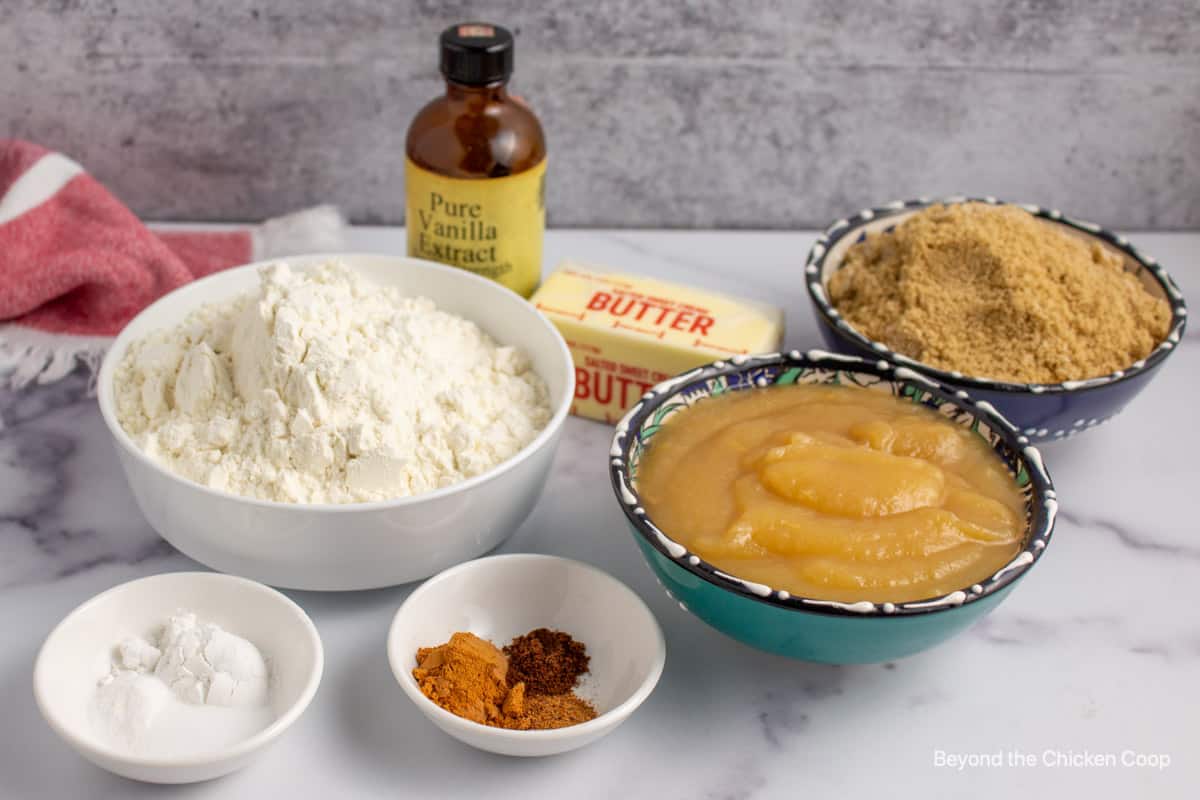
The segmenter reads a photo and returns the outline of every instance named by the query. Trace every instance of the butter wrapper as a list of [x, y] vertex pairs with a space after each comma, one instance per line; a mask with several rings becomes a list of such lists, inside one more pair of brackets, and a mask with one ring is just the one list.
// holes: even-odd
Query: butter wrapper
[[575, 365], [576, 391], [572, 414], [614, 424], [654, 384], [694, 367], [734, 355], [777, 351], [783, 339], [783, 315], [780, 309], [723, 294], [649, 278], [599, 271], [568, 262], [554, 271], [530, 299], [557, 327], [569, 346]]

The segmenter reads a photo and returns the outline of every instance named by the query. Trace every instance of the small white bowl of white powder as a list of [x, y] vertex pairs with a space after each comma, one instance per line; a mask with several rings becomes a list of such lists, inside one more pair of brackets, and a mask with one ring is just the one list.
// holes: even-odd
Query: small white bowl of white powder
[[135, 499], [154, 529], [184, 553], [217, 569], [292, 588], [332, 590], [373, 588], [420, 579], [499, 546], [527, 516], [544, 485], [574, 392], [574, 368], [564, 340], [531, 304], [498, 284], [457, 269], [405, 257], [377, 255], [324, 255], [238, 267], [182, 287], [149, 306], [120, 333], [106, 357], [98, 381], [99, 402]]
[[34, 673], [34, 692], [41, 713], [57, 734], [93, 763], [124, 777], [159, 783], [185, 783], [213, 778], [243, 767], [301, 716], [316, 692], [323, 669], [323, 650], [316, 628], [302, 609], [277, 591], [250, 580], [220, 574], [187, 572], [158, 575], [128, 582], [98, 595], [71, 612], [49, 635], [38, 656]]

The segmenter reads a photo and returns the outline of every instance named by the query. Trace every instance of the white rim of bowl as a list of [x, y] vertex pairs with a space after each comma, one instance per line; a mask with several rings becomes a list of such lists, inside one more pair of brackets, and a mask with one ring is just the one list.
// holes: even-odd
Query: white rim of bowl
[[526, 300], [508, 288], [464, 270], [420, 259], [379, 253], [346, 252], [342, 253], [311, 253], [255, 262], [214, 273], [173, 290], [139, 312], [116, 337], [105, 354], [97, 378], [97, 398], [104, 423], [114, 438], [125, 451], [170, 479], [210, 495], [262, 507], [303, 510], [324, 513], [338, 513], [393, 508], [452, 495], [490, 481], [508, 471], [540, 449], [561, 427], [569, 412], [574, 399], [575, 380], [572, 357], [565, 341], [553, 324], [532, 305], [528, 307], [545, 329], [553, 334], [560, 355], [568, 367], [563, 397], [547, 423], [534, 439], [514, 455], [484, 472], [453, 485], [418, 494], [379, 501], [339, 503], [291, 503], [255, 498], [209, 487], [176, 474], [149, 458], [132, 440], [116, 418], [113, 397], [115, 374], [118, 364], [117, 352], [123, 356], [131, 343], [127, 330], [138, 319], [177, 294], [208, 281], [215, 281], [233, 273], [254, 270], [270, 264], [293, 261], [306, 262], [297, 268], [303, 269], [318, 264], [317, 259], [390, 258], [416, 264], [422, 268], [452, 273], [485, 289], [506, 293], [528, 305]]
[[[387, 636], [387, 656], [394, 676], [401, 687], [414, 704], [422, 706], [435, 716], [448, 722], [474, 726], [496, 737], [513, 741], [557, 738], [567, 735], [582, 735], [600, 728], [613, 716], [626, 716], [643, 703], [655, 689], [665, 667], [666, 653], [665, 637], [656, 617], [641, 597], [621, 581], [603, 570], [578, 560], [546, 554], [516, 553], [497, 555], [471, 560], [447, 569], [428, 579], [409, 595], [395, 613]], [[484, 562], [519, 560], [566, 563], [596, 574], [608, 580], [635, 599], [653, 626], [656, 642], [654, 661], [647, 676], [630, 697], [613, 708], [598, 714], [594, 719], [574, 725], [550, 729], [513, 730], [485, 725], [456, 715], [439, 706], [421, 692], [411, 674], [412, 667], [397, 664], [398, 653], [392, 642], [399, 634], [400, 621], [405, 607], [432, 584]]]
[[[305, 611], [299, 605], [282, 593], [257, 581], [223, 573], [198, 571], [182, 571], [161, 573], [131, 580], [109, 588], [83, 602], [66, 614], [47, 636], [37, 654], [33, 674], [33, 692], [40, 714], [55, 733], [81, 752], [94, 753], [110, 760], [141, 767], [183, 768], [204, 766], [246, 755], [262, 747], [279, 736], [299, 718], [314, 698], [323, 675], [324, 667], [323, 644], [315, 625]], [[180, 576], [241, 583], [280, 602], [297, 615], [315, 648], [316, 663], [298, 699], [264, 729], [226, 749], [191, 756], [169, 757], [147, 757], [109, 746], [101, 741], [83, 737], [61, 722], [47, 707], [43, 701], [39, 678], [42, 670], [47, 645], [72, 618], [98, 604], [110, 595], [138, 583], [175, 579]]]

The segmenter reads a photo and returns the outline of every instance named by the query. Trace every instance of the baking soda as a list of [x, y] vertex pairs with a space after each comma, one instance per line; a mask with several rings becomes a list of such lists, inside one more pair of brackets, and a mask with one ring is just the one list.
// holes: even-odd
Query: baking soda
[[253, 644], [187, 612], [176, 613], [146, 638], [129, 637], [114, 647], [109, 671], [98, 680], [90, 715], [96, 732], [105, 741], [143, 756], [177, 756], [216, 751], [243, 741], [270, 725], [276, 716], [270, 702], [271, 675], [265, 658]]

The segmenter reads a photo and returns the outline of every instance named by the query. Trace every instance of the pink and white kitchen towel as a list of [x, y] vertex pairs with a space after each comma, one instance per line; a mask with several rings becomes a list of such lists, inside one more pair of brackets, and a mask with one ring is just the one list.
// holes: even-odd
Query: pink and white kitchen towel
[[340, 249], [345, 225], [334, 206], [318, 206], [243, 229], [223, 231], [152, 231], [75, 161], [30, 142], [0, 139], [0, 383], [19, 388], [32, 382], [46, 383], [67, 376], [80, 361], [95, 371], [112, 337], [144, 307], [172, 289], [213, 272], [244, 263], [298, 253]]

